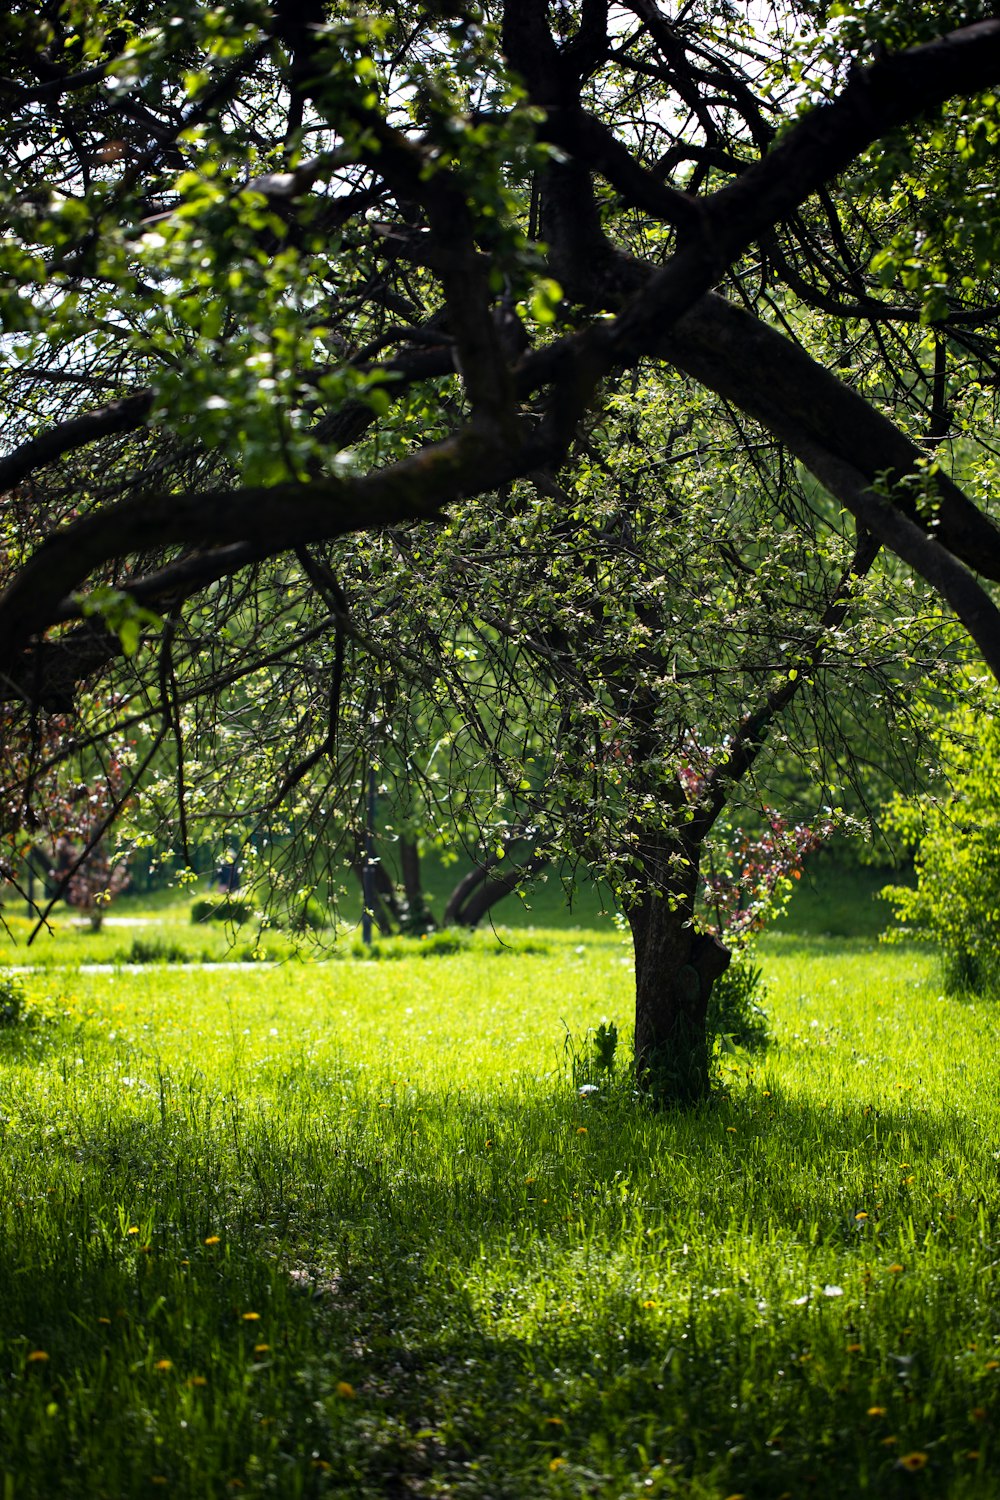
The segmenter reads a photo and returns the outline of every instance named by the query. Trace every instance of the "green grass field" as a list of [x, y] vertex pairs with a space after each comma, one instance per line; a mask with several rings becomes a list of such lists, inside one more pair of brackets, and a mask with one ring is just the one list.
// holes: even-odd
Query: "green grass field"
[[524, 934], [509, 947], [489, 937], [454, 955], [184, 970], [160, 964], [108, 973], [44, 966], [25, 976], [36, 1021], [0, 1031], [0, 1474], [3, 1497], [257, 1496], [618, 1497], [995, 1496], [1000, 1493], [999, 1086], [993, 1059], [994, 1009], [941, 997], [930, 954], [828, 937], [819, 910], [762, 945], [775, 1043], [756, 1057], [721, 1057], [717, 1095], [694, 1114], [655, 1114], [633, 1099], [624, 1073], [584, 1095], [589, 1030], [606, 1016], [628, 1027], [632, 998], [630, 952], [617, 932]]

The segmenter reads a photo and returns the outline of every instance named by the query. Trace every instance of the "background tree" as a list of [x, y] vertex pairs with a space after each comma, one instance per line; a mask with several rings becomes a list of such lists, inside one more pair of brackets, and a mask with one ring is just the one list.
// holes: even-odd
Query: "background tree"
[[[703, 1088], [703, 1007], [716, 960], [688, 924], [700, 853], [731, 790], [757, 762], [766, 732], [814, 682], [822, 705], [831, 659], [881, 545], [938, 590], [998, 673], [1000, 622], [987, 582], [1000, 576], [1000, 535], [983, 502], [993, 471], [995, 171], [1000, 24], [972, 9], [866, 7], [831, 18], [811, 5], [776, 6], [754, 29], [734, 11], [690, 5], [673, 17], [649, 3], [548, 8], [538, 0], [509, 0], [495, 11], [355, 12], [343, 4], [205, 9], [14, 8], [6, 18], [4, 320], [13, 348], [3, 379], [10, 451], [1, 465], [7, 588], [0, 600], [0, 663], [10, 711], [24, 719], [74, 704], [81, 685], [110, 677], [117, 694], [80, 727], [89, 742], [130, 721], [168, 727], [173, 757], [150, 802], [172, 787], [178, 845], [212, 821], [254, 815], [262, 840], [321, 825], [332, 793], [322, 771], [409, 668], [466, 737], [456, 767], [515, 809], [520, 792], [494, 724], [469, 718], [463, 673], [443, 674], [405, 634], [426, 544], [406, 528], [448, 516], [512, 590], [531, 584], [516, 558], [533, 494], [561, 515], [543, 528], [566, 602], [518, 612], [518, 631], [472, 681], [496, 686], [499, 727], [518, 651], [546, 708], [525, 691], [524, 723], [552, 715], [564, 789], [538, 805], [586, 859], [606, 846], [605, 829], [579, 827], [590, 749], [629, 856], [615, 850], [637, 946], [639, 1060], [670, 1053], [684, 1090]], [[751, 486], [761, 542], [749, 565], [694, 486], [625, 485], [606, 518], [601, 486], [579, 478], [628, 428], [613, 406], [655, 366], [712, 394], [697, 440], [717, 481], [733, 454], [758, 470]], [[690, 668], [707, 715], [681, 712], [664, 664], [715, 630], [730, 700], [714, 702], [701, 661]], [[651, 512], [677, 555], [690, 534], [697, 567], [674, 566], [656, 590], [651, 556], [632, 561], [628, 533]], [[356, 612], [367, 572], [392, 632], [391, 650]], [[693, 802], [676, 779], [692, 733], [704, 789]], [[344, 686], [348, 640], [372, 666], [350, 702]], [[251, 742], [259, 779], [226, 777]], [[773, 655], [787, 607], [795, 661]], [[710, 604], [668, 613], [683, 584]], [[817, 551], [798, 592], [792, 553]], [[809, 470], [835, 503], [800, 484], [792, 461]], [[620, 798], [607, 772], [632, 757]], [[347, 560], [336, 539], [369, 532]], [[503, 639], [494, 608], [475, 624]], [[605, 633], [589, 600], [601, 596], [610, 612]], [[437, 597], [455, 609], [455, 575]], [[575, 702], [567, 684], [593, 671]], [[672, 462], [683, 432], [661, 445]]]
[[899, 925], [891, 935], [914, 936], [935, 942], [941, 955], [945, 987], [954, 992], [995, 993], [1000, 975], [1000, 864], [997, 859], [1000, 812], [997, 775], [1000, 740], [994, 685], [980, 681], [969, 684], [974, 697], [966, 704], [930, 714], [938, 764], [948, 769], [937, 777], [935, 787], [915, 797], [895, 797], [885, 818], [890, 832], [915, 851], [917, 887], [887, 886], [884, 892]]

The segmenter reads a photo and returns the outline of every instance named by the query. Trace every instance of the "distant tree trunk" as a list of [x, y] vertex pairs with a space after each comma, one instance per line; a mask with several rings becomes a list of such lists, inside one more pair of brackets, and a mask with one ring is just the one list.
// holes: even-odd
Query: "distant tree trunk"
[[713, 984], [729, 965], [730, 952], [717, 938], [696, 932], [692, 924], [700, 849], [669, 844], [659, 834], [642, 841], [643, 855], [637, 878], [639, 891], [625, 909], [634, 941], [636, 985], [635, 1065], [637, 1083], [664, 1103], [691, 1103], [709, 1092], [709, 1041], [707, 1027], [708, 1004]]
[[473, 928], [483, 919], [493, 906], [540, 873], [550, 862], [549, 856], [536, 853], [523, 863], [515, 863], [506, 856], [503, 875], [496, 874], [501, 862], [492, 852], [463, 877], [454, 888], [448, 900], [442, 918], [442, 926], [457, 925]]
[[433, 930], [435, 923], [427, 904], [422, 888], [420, 855], [418, 841], [401, 834], [399, 841], [400, 866], [405, 899], [405, 924], [408, 931], [423, 933]]

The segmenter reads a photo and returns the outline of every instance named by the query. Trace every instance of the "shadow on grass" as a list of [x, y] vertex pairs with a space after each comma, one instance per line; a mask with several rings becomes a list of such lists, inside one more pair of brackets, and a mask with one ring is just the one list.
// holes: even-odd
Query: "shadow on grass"
[[[190, 1075], [130, 1080], [123, 1104], [73, 1088], [5, 1126], [0, 1321], [3, 1462], [29, 1478], [24, 1492], [144, 1494], [154, 1472], [192, 1494], [196, 1471], [254, 1492], [483, 1496], [737, 1493], [901, 1494], [913, 1478], [896, 1460], [968, 1427], [971, 1407], [1000, 1415], [992, 1386], [974, 1388], [938, 1356], [968, 1339], [957, 1310], [973, 1307], [981, 1271], [959, 1249], [997, 1239], [993, 1201], [942, 1174], [943, 1200], [902, 1174], [901, 1163], [972, 1161], [982, 1149], [974, 1123], [961, 1115], [855, 1102], [826, 1110], [785, 1094], [765, 1076], [690, 1113], [656, 1114], [614, 1092], [583, 1098], [562, 1085], [549, 1097], [512, 1085], [504, 1097], [355, 1086], [350, 1069], [301, 1063], [262, 1080], [269, 1094], [244, 1103]], [[967, 1494], [951, 1447], [933, 1448], [925, 1462], [939, 1493]], [[907, 1274], [918, 1254], [934, 1258], [934, 1275], [911, 1292]]]

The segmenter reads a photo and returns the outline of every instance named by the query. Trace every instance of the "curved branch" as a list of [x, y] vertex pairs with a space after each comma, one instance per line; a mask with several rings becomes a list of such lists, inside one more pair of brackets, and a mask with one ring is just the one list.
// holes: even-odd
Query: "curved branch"
[[[611, 250], [604, 270], [621, 280], [604, 291], [606, 305], [620, 305], [625, 291], [632, 293], [618, 317], [556, 342], [522, 361], [514, 376], [521, 394], [553, 384], [548, 417], [534, 433], [513, 424], [502, 436], [473, 422], [451, 438], [364, 478], [200, 494], [137, 494], [66, 526], [38, 549], [0, 599], [0, 663], [7, 671], [34, 633], [49, 626], [66, 597], [109, 559], [167, 546], [204, 547], [248, 546], [267, 556], [299, 544], [409, 520], [435, 519], [449, 502], [481, 495], [560, 457], [603, 374], [657, 352], [765, 422], [878, 535], [895, 547], [953, 601], [980, 644], [993, 628], [992, 607], [961, 563], [1000, 579], [1000, 530], [951, 483], [938, 477], [939, 513], [929, 521], [881, 501], [871, 488], [888, 474], [897, 500], [900, 477], [920, 473], [919, 452], [892, 424], [766, 325], [704, 295], [739, 254], [888, 130], [924, 114], [953, 95], [974, 92], [1000, 77], [1000, 20], [980, 23], [879, 62], [853, 75], [838, 99], [805, 115], [762, 160], [700, 205], [699, 222], [667, 265], [656, 272]], [[94, 422], [122, 423], [124, 402], [64, 425], [57, 443], [92, 440]], [[519, 0], [508, 7], [506, 42], [519, 15], [533, 31], [545, 28], [540, 0]], [[413, 165], [409, 144], [393, 135], [380, 142], [404, 179]], [[441, 215], [452, 204], [451, 187], [435, 185]], [[487, 375], [497, 374], [495, 336], [491, 335]]]
[[22, 444], [0, 462], [0, 491], [11, 489], [22, 481], [34, 470], [102, 438], [142, 427], [152, 407], [153, 395], [152, 391], [142, 391], [92, 412], [85, 413], [58, 424], [37, 437]]
[[455, 499], [489, 492], [545, 459], [526, 434], [522, 445], [492, 439], [472, 424], [456, 436], [385, 469], [359, 479], [322, 478], [311, 483], [188, 494], [135, 494], [59, 529], [38, 548], [0, 598], [0, 667], [7, 670], [34, 633], [47, 628], [66, 596], [81, 586], [93, 570], [113, 558], [174, 545], [218, 547], [244, 543], [268, 557], [296, 545], [406, 521], [439, 519], [443, 507]]
[[549, 112], [544, 129], [546, 140], [570, 152], [579, 160], [600, 173], [625, 201], [650, 213], [665, 223], [682, 230], [695, 227], [701, 211], [693, 199], [664, 182], [642, 164], [602, 121], [580, 110], [570, 112], [554, 109]]
[[91, 87], [105, 78], [111, 65], [110, 61], [105, 61], [73, 74], [64, 75], [34, 85], [22, 85], [7, 77], [0, 77], [0, 94], [15, 107], [58, 100], [63, 94]]
[[767, 324], [713, 294], [705, 298], [657, 343], [658, 354], [765, 425], [865, 525], [853, 502], [854, 482], [843, 489], [833, 464], [845, 464], [870, 487], [894, 488], [893, 505], [926, 535], [932, 530], [936, 543], [983, 576], [1000, 581], [1000, 526], [976, 507], [959, 486], [941, 473], [925, 480], [937, 503], [933, 516], [921, 516], [912, 497], [897, 487], [904, 478], [926, 476], [927, 454], [888, 419], [802, 349]]
[[953, 96], [979, 92], [995, 84], [1000, 74], [1000, 19], [964, 27], [934, 41], [879, 60], [866, 69], [855, 71], [838, 97], [809, 111], [755, 164], [703, 202], [700, 228], [611, 325], [593, 333], [610, 365], [648, 342], [651, 324], [664, 331], [694, 302], [698, 292], [707, 292], [750, 245], [848, 167], [870, 146], [894, 129], [928, 115]]
[[801, 668], [788, 673], [775, 684], [757, 707], [743, 718], [732, 736], [725, 759], [713, 767], [705, 779], [705, 804], [692, 821], [689, 835], [695, 842], [704, 839], [724, 808], [729, 789], [747, 775], [764, 745], [770, 726], [801, 689], [812, 681], [823, 660], [831, 636], [845, 620], [855, 596], [858, 583], [867, 576], [883, 544], [871, 531], [861, 529], [853, 556], [818, 622], [815, 644]]

